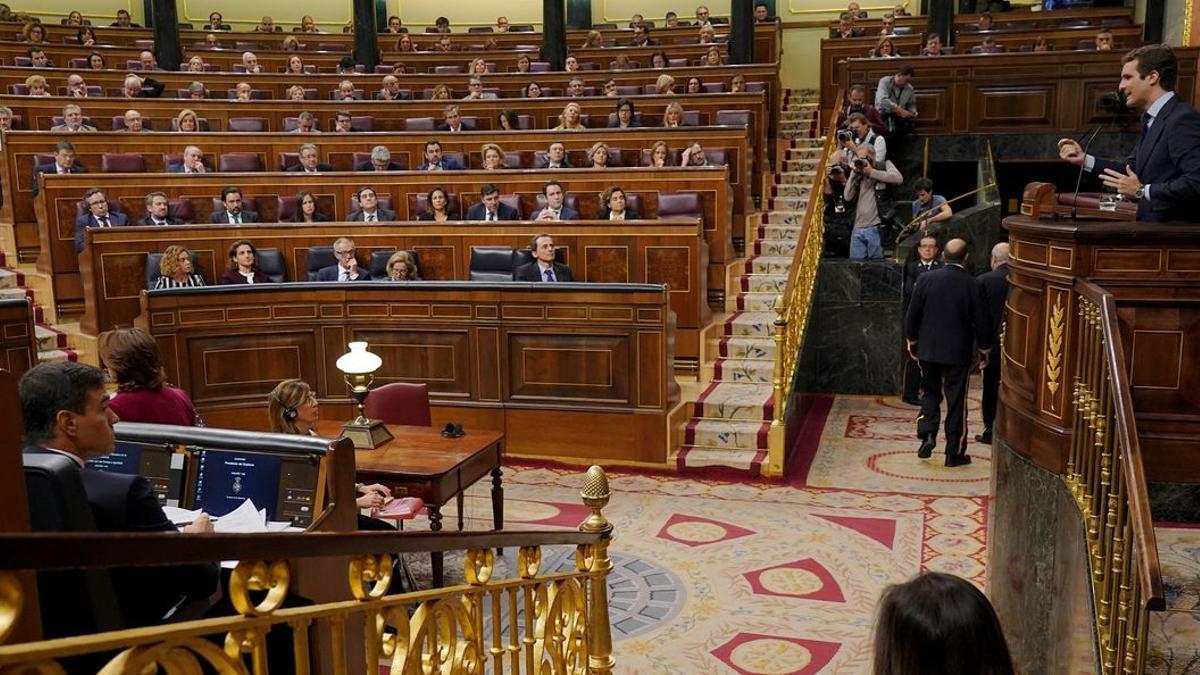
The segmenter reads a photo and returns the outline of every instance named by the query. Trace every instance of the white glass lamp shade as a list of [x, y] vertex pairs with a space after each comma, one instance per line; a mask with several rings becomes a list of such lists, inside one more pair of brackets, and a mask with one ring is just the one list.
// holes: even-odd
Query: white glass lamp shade
[[368, 343], [364, 341], [350, 342], [348, 346], [350, 351], [338, 358], [335, 364], [339, 371], [347, 375], [368, 374], [373, 373], [381, 367], [383, 361], [379, 356], [367, 351]]

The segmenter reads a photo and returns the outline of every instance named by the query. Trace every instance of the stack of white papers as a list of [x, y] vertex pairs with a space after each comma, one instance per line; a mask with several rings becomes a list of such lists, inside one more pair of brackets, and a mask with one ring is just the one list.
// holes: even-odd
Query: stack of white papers
[[[251, 500], [247, 499], [237, 508], [223, 516], [212, 518], [215, 533], [262, 533], [285, 532], [304, 532], [303, 528], [295, 527], [288, 521], [268, 521], [266, 509], [258, 510]], [[173, 523], [180, 527], [191, 524], [204, 510], [191, 510], [168, 506], [163, 506], [164, 512]], [[238, 561], [223, 561], [222, 566], [228, 568], [235, 567]]]

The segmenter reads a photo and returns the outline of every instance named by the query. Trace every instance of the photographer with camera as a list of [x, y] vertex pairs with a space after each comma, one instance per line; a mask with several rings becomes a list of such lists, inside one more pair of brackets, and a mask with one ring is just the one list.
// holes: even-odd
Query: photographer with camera
[[853, 260], [880, 259], [884, 256], [880, 232], [881, 218], [879, 210], [879, 193], [903, 182], [903, 176], [890, 161], [877, 162], [874, 145], [864, 144], [856, 148], [855, 155], [843, 193], [847, 202], [857, 200], [851, 236], [849, 257]]
[[839, 110], [835, 125], [839, 129], [847, 128], [850, 114], [861, 113], [866, 116], [872, 131], [878, 134], [883, 134], [885, 130], [884, 120], [878, 109], [866, 101], [867, 93], [866, 86], [859, 84], [854, 84], [849, 88], [846, 98], [846, 104]]
[[875, 100], [875, 106], [883, 114], [888, 136], [903, 136], [912, 132], [917, 110], [914, 87], [911, 82], [916, 73], [911, 65], [905, 64], [899, 67], [894, 75], [885, 76], [879, 80]]
[[881, 162], [886, 161], [887, 153], [887, 143], [883, 136], [875, 133], [871, 128], [868, 118], [862, 113], [852, 113], [848, 119], [848, 128], [837, 131], [837, 139], [843, 156], [842, 161], [848, 164], [852, 164], [855, 157], [857, 148], [863, 145], [869, 145], [874, 146], [876, 161]]

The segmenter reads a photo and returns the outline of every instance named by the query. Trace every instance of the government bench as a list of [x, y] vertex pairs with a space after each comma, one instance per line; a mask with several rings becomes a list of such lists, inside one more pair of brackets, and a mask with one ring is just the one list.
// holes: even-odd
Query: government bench
[[[396, 249], [416, 252], [423, 281], [468, 280], [480, 266], [475, 259], [499, 249], [527, 249], [533, 233], [549, 233], [554, 239], [560, 261], [570, 266], [576, 281], [594, 283], [641, 283], [666, 285], [676, 320], [676, 356], [683, 366], [693, 367], [698, 356], [700, 331], [712, 320], [707, 295], [707, 245], [701, 235], [699, 219], [657, 221], [565, 221], [487, 224], [466, 222], [377, 224], [347, 223], [126, 227], [88, 230], [88, 244], [80, 259], [85, 311], [80, 325], [83, 332], [93, 335], [115, 327], [132, 325], [139, 312], [139, 293], [149, 286], [147, 264], [149, 254], [159, 254], [171, 244], [187, 246], [208, 283], [214, 285], [229, 265], [228, 252], [234, 240], [251, 240], [263, 258], [268, 250], [279, 252], [283, 281], [306, 282], [312, 270], [335, 263], [327, 250], [338, 236], [353, 236], [360, 266], [375, 277], [381, 262]], [[511, 274], [512, 262], [504, 268]]]

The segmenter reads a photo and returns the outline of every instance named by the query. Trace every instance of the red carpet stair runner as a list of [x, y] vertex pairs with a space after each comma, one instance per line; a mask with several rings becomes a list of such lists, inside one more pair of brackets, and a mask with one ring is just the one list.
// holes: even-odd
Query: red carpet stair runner
[[787, 92], [780, 121], [780, 134], [790, 142], [779, 158], [780, 165], [753, 244], [747, 243], [747, 256], [740, 280], [740, 293], [730, 302], [732, 313], [727, 317], [712, 368], [712, 381], [691, 404], [691, 418], [685, 428], [683, 446], [676, 451], [675, 461], [678, 468], [729, 467], [757, 474], [766, 460], [768, 429], [773, 416], [773, 401], [775, 297], [785, 289], [817, 163], [825, 141], [814, 136], [818, 103], [815, 91]]
[[74, 350], [68, 347], [67, 334], [47, 324], [42, 306], [37, 304], [34, 290], [25, 286], [26, 281], [25, 274], [21, 271], [8, 267], [8, 260], [13, 254], [0, 251], [0, 299], [28, 297], [35, 302], [34, 309], [35, 330], [39, 362], [77, 361], [77, 355]]

